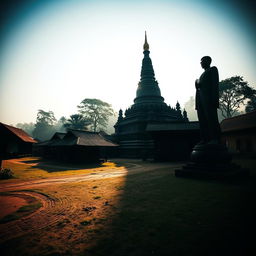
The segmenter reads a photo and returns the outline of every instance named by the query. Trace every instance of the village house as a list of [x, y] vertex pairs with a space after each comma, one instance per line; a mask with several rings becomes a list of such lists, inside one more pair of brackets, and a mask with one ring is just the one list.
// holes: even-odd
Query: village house
[[0, 154], [2, 159], [6, 159], [21, 156], [31, 155], [32, 153], [32, 145], [38, 142], [31, 137], [26, 133], [26, 132], [21, 129], [2, 123], [0, 123]]
[[52, 138], [48, 141], [42, 142], [36, 145], [34, 150], [35, 154], [47, 158], [55, 159], [57, 160], [71, 162], [97, 162], [102, 158], [106, 159], [113, 154], [114, 150], [118, 145], [108, 140], [104, 137], [98, 132], [92, 132], [80, 130], [69, 129], [67, 133], [55, 133]]
[[248, 113], [230, 118], [225, 119], [220, 123], [222, 134], [222, 140], [226, 145], [231, 153], [237, 153], [256, 154], [256, 111]]

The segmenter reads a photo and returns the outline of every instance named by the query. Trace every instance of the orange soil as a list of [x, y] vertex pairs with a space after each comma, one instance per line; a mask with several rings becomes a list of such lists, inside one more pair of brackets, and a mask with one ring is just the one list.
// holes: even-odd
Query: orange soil
[[[1, 191], [10, 191], [19, 190], [19, 193], [25, 195], [33, 197], [41, 201], [43, 207], [28, 216], [25, 216], [18, 220], [8, 222], [4, 224], [0, 224], [0, 245], [5, 248], [2, 255], [35, 255], [46, 255], [56, 253], [70, 255], [77, 255], [94, 246], [102, 237], [106, 237], [108, 233], [108, 229], [115, 217], [119, 212], [119, 203], [125, 185], [126, 175], [130, 175], [142, 172], [147, 172], [158, 169], [170, 169], [170, 163], [154, 164], [144, 163], [137, 160], [125, 167], [120, 164], [120, 169], [81, 175], [76, 175], [23, 182], [18, 182], [5, 184], [1, 184]], [[34, 191], [27, 191], [32, 188]], [[5, 207], [0, 204], [0, 208]]]
[[23, 206], [27, 204], [27, 201], [23, 198], [18, 197], [14, 196], [0, 196], [0, 203], [1, 209], [0, 214], [0, 218], [2, 218], [7, 215], [11, 214], [15, 212], [22, 206]]

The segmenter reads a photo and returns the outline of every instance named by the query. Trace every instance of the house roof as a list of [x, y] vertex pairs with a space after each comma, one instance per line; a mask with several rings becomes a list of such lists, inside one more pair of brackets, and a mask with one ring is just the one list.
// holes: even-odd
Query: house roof
[[20, 139], [25, 142], [33, 143], [37, 143], [37, 141], [35, 140], [26, 133], [26, 132], [21, 129], [8, 125], [4, 124], [5, 123], [0, 123], [0, 125], [1, 125], [7, 129], [16, 136]]
[[48, 140], [37, 143], [37, 146], [46, 146], [55, 145], [56, 143], [57, 142], [63, 139], [66, 134], [67, 133], [57, 132], [50, 138], [52, 139]]
[[73, 145], [88, 146], [102, 146], [106, 147], [111, 146], [109, 147], [117, 146], [117, 144], [113, 143], [105, 138], [100, 134], [95, 132], [82, 131], [78, 130], [70, 130], [64, 138], [63, 141], [65, 141], [65, 138], [68, 137], [68, 133], [70, 132], [71, 133], [77, 138], [76, 142], [72, 142], [75, 144]]
[[199, 122], [195, 121], [196, 122], [192, 122], [180, 123], [176, 122], [172, 123], [148, 124], [146, 130], [149, 131], [153, 132], [154, 131], [177, 131], [194, 130], [198, 130], [199, 128]]
[[222, 132], [225, 132], [242, 130], [254, 128], [256, 128], [256, 111], [252, 111], [252, 112], [230, 118], [224, 119], [220, 124]]
[[117, 144], [113, 143], [105, 138], [97, 132], [93, 132], [78, 130], [69, 129], [69, 130], [65, 135], [61, 134], [62, 138], [56, 139], [56, 134], [53, 136], [51, 140], [41, 143], [40, 144], [40, 145], [57, 146], [72, 146], [76, 145], [81, 146], [90, 146], [107, 147], [111, 147], [118, 146]]
[[55, 140], [58, 139], [56, 140], [63, 139], [66, 134], [67, 133], [60, 132], [56, 132], [52, 137], [50, 140]]

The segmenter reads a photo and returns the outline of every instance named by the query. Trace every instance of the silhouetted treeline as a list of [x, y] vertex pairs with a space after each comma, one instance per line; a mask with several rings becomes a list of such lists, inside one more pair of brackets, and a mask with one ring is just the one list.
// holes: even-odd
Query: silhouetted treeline
[[[67, 129], [73, 129], [84, 130], [97, 131], [107, 129], [105, 130], [111, 133], [113, 130], [108, 125], [109, 121], [109, 117], [114, 115], [114, 112], [110, 104], [97, 99], [84, 99], [78, 107], [79, 114], [77, 113], [71, 115], [67, 118], [63, 116], [58, 121], [56, 118], [53, 111], [46, 111], [39, 109], [37, 114], [36, 123], [17, 123], [16, 127], [20, 128], [27, 132], [32, 137], [39, 141], [43, 141], [48, 140], [53, 136], [55, 132], [66, 132]], [[111, 126], [113, 126], [115, 120], [111, 119]]]

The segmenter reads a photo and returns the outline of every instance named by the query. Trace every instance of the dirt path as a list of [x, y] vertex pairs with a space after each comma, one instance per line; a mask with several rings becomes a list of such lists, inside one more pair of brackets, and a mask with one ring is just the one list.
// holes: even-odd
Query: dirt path
[[[125, 166], [123, 167], [112, 169], [110, 168], [106, 170], [102, 171], [94, 171], [90, 173], [86, 174], [74, 175], [70, 176], [70, 175], [58, 177], [41, 179], [26, 181], [20, 181], [13, 183], [6, 183], [0, 185], [0, 191], [3, 192], [17, 190], [26, 189], [30, 189], [43, 186], [48, 186], [52, 184], [61, 183], [79, 182], [84, 181], [92, 180], [109, 178], [118, 177], [126, 175], [131, 175], [139, 173], [151, 171], [157, 169], [170, 167], [172, 169], [180, 167], [181, 163], [150, 163], [146, 162], [144, 163], [138, 160], [133, 160], [133, 162], [125, 162]], [[117, 160], [118, 164], [124, 163], [124, 160]], [[33, 165], [31, 164], [21, 163], [27, 165]], [[19, 163], [21, 162], [16, 162]]]
[[[74, 254], [79, 253], [96, 241], [93, 234], [102, 227], [107, 225], [106, 223], [112, 219], [108, 217], [112, 215], [114, 211], [118, 211], [118, 206], [119, 198], [122, 193], [122, 187], [125, 183], [126, 176], [150, 171], [165, 169], [172, 171], [181, 165], [177, 163], [173, 164], [167, 163], [152, 163], [135, 160], [127, 162], [124, 160], [117, 160], [118, 168], [98, 171], [94, 171], [90, 173], [49, 178], [0, 184], [0, 191], [17, 196], [17, 195], [34, 197], [42, 203], [42, 207], [31, 214], [15, 220], [0, 225], [0, 244], [8, 245], [13, 238], [21, 243], [15, 244], [15, 250], [24, 251], [24, 255], [32, 255], [37, 254], [37, 251], [27, 250], [26, 244], [36, 244], [35, 248], [39, 248], [42, 255], [51, 252], [58, 252], [63, 253], [69, 250]], [[69, 240], [70, 248], [66, 245]], [[86, 225], [86, 233], [83, 226]], [[6, 256], [9, 253], [8, 248]]]

